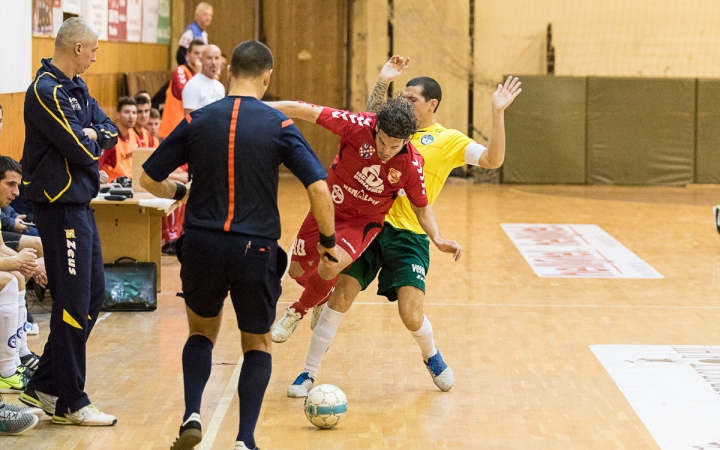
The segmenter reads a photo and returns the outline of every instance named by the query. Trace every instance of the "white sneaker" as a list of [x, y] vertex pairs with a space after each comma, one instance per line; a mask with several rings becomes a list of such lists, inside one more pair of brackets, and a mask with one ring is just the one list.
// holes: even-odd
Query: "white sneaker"
[[38, 335], [39, 333], [39, 327], [37, 323], [26, 323], [25, 328], [26, 334], [29, 335]]
[[287, 307], [283, 316], [271, 329], [271, 338], [274, 343], [284, 343], [293, 333], [297, 327], [302, 317], [300, 313], [296, 312], [294, 308]]
[[250, 449], [241, 441], [237, 441], [234, 450], [259, 450], [256, 446], [254, 449]]
[[431, 357], [426, 361], [424, 363], [431, 375], [434, 383], [441, 391], [446, 392], [452, 388], [454, 384], [454, 374], [451, 368], [447, 366], [439, 350], [438, 350], [435, 355]]
[[287, 396], [293, 398], [302, 398], [307, 396], [308, 392], [312, 389], [314, 382], [314, 378], [310, 376], [308, 372], [302, 372], [296, 379], [287, 389]]
[[91, 404], [77, 411], [70, 413], [65, 413], [63, 417], [54, 414], [51, 421], [56, 424], [67, 425], [90, 426], [111, 426], [116, 424], [117, 420], [115, 416], [101, 412], [98, 408]]
[[327, 302], [321, 304], [314, 307], [313, 309], [313, 313], [311, 319], [310, 326], [311, 330], [314, 330], [318, 322], [322, 312], [326, 306]]

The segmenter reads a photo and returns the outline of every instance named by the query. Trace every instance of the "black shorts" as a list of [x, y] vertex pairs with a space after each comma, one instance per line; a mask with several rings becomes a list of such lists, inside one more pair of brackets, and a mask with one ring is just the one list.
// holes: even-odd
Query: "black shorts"
[[6, 231], [2, 231], [2, 237], [4, 244], [13, 250], [17, 251], [22, 234], [14, 232]]
[[229, 291], [236, 315], [239, 329], [244, 332], [256, 334], [268, 333], [276, 315], [276, 305], [282, 291], [280, 280], [287, 266], [287, 255], [275, 241], [254, 236], [245, 236], [216, 231], [192, 229], [188, 229], [185, 233], [182, 250], [183, 259], [180, 273], [186, 305], [197, 315], [204, 318], [216, 317], [222, 310], [224, 301]]

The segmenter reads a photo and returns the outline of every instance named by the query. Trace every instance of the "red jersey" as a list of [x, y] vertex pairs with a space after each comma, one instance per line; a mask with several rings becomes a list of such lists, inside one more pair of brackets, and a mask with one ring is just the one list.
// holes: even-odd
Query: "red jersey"
[[327, 183], [330, 189], [335, 206], [335, 215], [342, 217], [373, 216], [383, 216], [388, 212], [399, 192], [403, 190], [412, 204], [420, 209], [428, 205], [425, 188], [422, 156], [410, 142], [395, 156], [385, 163], [380, 160], [375, 149], [375, 138], [376, 114], [367, 112], [357, 114], [346, 111], [325, 107], [320, 114], [316, 123], [340, 136], [339, 150], [328, 172]]

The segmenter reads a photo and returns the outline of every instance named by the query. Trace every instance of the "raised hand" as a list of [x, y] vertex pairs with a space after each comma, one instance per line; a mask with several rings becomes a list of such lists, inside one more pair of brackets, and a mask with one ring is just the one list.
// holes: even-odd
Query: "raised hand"
[[390, 83], [396, 78], [409, 66], [410, 58], [405, 58], [399, 55], [393, 55], [384, 65], [378, 77], [379, 81], [386, 83]]
[[504, 84], [499, 84], [497, 89], [492, 97], [492, 101], [493, 109], [499, 111], [504, 111], [522, 91], [520, 87], [521, 83], [517, 77], [509, 76]]

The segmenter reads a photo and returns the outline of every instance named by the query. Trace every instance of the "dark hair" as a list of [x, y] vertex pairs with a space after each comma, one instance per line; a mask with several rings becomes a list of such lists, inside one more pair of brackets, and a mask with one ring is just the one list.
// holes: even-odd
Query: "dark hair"
[[264, 72], [273, 68], [273, 55], [269, 48], [263, 43], [256, 41], [243, 41], [234, 49], [231, 62], [231, 72], [234, 77], [239, 78], [256, 78], [262, 75]]
[[161, 119], [161, 115], [158, 109], [154, 108], [151, 108], [150, 111], [150, 118], [155, 119]]
[[16, 172], [22, 175], [22, 168], [20, 164], [9, 156], [0, 156], [0, 180], [4, 179], [7, 171]]
[[421, 93], [426, 102], [435, 98], [438, 102], [433, 112], [437, 111], [442, 98], [442, 91], [438, 82], [432, 78], [422, 76], [424, 77], [417, 77], [412, 79], [407, 82], [406, 87], [419, 86], [423, 89]]
[[151, 104], [151, 99], [149, 94], [145, 91], [141, 91], [136, 94], [133, 98], [136, 104], [136, 105], [140, 105]]
[[387, 100], [381, 107], [377, 114], [377, 120], [378, 128], [391, 137], [406, 140], [417, 131], [418, 124], [412, 104], [401, 96], [397, 96]]
[[193, 39], [188, 46], [187, 52], [189, 53], [192, 52], [193, 47], [198, 46], [204, 46], [206, 45], [204, 41], [201, 39]]
[[123, 106], [130, 105], [136, 106], [137, 102], [131, 97], [124, 96], [119, 98], [118, 99], [117, 108], [116, 112], [121, 112], [123, 107]]

